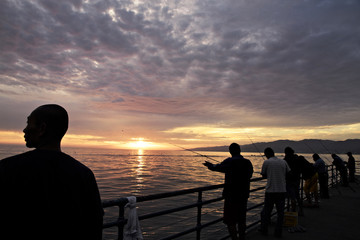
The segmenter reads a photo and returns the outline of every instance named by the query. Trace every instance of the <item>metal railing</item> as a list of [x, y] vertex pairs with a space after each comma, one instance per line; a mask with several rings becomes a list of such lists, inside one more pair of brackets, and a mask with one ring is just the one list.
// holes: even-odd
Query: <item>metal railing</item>
[[[147, 219], [156, 217], [172, 213], [183, 211], [192, 208], [197, 208], [197, 217], [196, 224], [194, 227], [187, 229], [175, 234], [174, 234], [161, 239], [164, 240], [174, 239], [187, 234], [194, 232], [196, 232], [196, 239], [201, 239], [201, 230], [212, 225], [222, 221], [222, 217], [212, 221], [204, 223], [202, 221], [202, 207], [205, 205], [224, 200], [222, 196], [221, 196], [206, 200], [203, 199], [203, 193], [209, 191], [223, 188], [225, 184], [217, 184], [219, 185], [214, 185], [183, 190], [137, 197], [137, 203], [167, 198], [184, 195], [188, 194], [197, 193], [197, 200], [194, 202], [187, 205], [183, 205], [179, 207], [164, 210], [139, 216], [140, 221]], [[118, 239], [123, 239], [123, 229], [127, 221], [124, 216], [125, 212], [124, 207], [128, 201], [127, 198], [120, 198], [115, 200], [103, 201], [103, 208], [114, 207], [114, 206], [118, 207], [118, 219], [112, 222], [104, 223], [103, 227], [104, 229], [113, 227], [117, 227], [118, 231]], [[261, 186], [250, 190], [251, 193], [259, 191], [265, 189], [265, 186]], [[260, 203], [248, 208], [248, 211], [257, 208], [261, 207], [264, 203]], [[257, 182], [262, 180], [264, 178], [255, 178], [250, 180], [253, 182]], [[250, 225], [246, 227], [250, 228], [258, 223], [257, 222]]]
[[[214, 185], [183, 190], [163, 193], [137, 197], [137, 203], [168, 198], [190, 194], [197, 193], [197, 200], [186, 205], [181, 205], [181, 206], [139, 216], [140, 221], [168, 214], [182, 211], [193, 208], [197, 208], [196, 222], [195, 226], [163, 238], [160, 240], [168, 240], [177, 238], [187, 234], [196, 232], [196, 238], [197, 240], [201, 239], [201, 230], [222, 221], [222, 216], [209, 222], [203, 223], [202, 218], [202, 207], [205, 205], [216, 202], [222, 201], [223, 199], [220, 193], [219, 196], [211, 199], [205, 200], [203, 198], [203, 193], [209, 191], [223, 188], [225, 184], [217, 184], [219, 185]], [[117, 220], [103, 224], [103, 229], [115, 227], [117, 228], [117, 239], [123, 239], [123, 235], [124, 227], [127, 222], [124, 208], [128, 202], [127, 198], [119, 198], [119, 199], [103, 201], [103, 208], [116, 207], [118, 208], [118, 216]], [[340, 177], [335, 168], [334, 165], [328, 165], [329, 187], [334, 187], [340, 181]], [[257, 209], [264, 205], [264, 201], [247, 208], [248, 212], [252, 210]], [[264, 185], [250, 190], [250, 195], [265, 189], [265, 184], [261, 184]], [[260, 215], [258, 220], [246, 226], [248, 230], [253, 228], [260, 223]], [[260, 177], [251, 179], [251, 183], [259, 182], [264, 179]], [[304, 199], [302, 188], [301, 186], [301, 198]], [[230, 236], [226, 236], [221, 239], [226, 239]]]

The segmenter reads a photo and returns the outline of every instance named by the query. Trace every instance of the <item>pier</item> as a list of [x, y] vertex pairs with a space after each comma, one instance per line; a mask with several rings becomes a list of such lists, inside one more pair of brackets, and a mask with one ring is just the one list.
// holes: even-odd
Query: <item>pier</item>
[[[304, 232], [298, 232], [290, 233], [287, 228], [283, 228], [283, 239], [300, 240], [307, 239], [346, 240], [356, 240], [360, 238], [360, 228], [359, 224], [360, 210], [360, 186], [358, 182], [356, 183], [350, 183], [350, 187], [335, 186], [329, 189], [330, 195], [330, 199], [321, 199], [320, 208], [304, 208], [304, 216], [298, 216], [298, 224], [307, 230]], [[255, 230], [248, 232], [247, 237], [248, 240], [263, 240], [278, 239], [273, 236], [273, 225], [269, 229], [269, 236], [263, 236]], [[360, 179], [358, 175], [356, 179]]]
[[[304, 207], [304, 216], [298, 216], [298, 224], [306, 230], [302, 232], [290, 232], [288, 228], [284, 227], [283, 234], [283, 239], [325, 239], [329, 240], [336, 239], [358, 239], [360, 235], [360, 228], [358, 225], [360, 213], [360, 187], [359, 182], [351, 183], [349, 187], [344, 187], [340, 185], [340, 177], [332, 164], [328, 166], [329, 178], [329, 185], [330, 199], [321, 199], [320, 208], [308, 208]], [[165, 230], [151, 230], [157, 233], [151, 236], [144, 236], [144, 239], [168, 240], [173, 239], [196, 239], [217, 240], [230, 239], [227, 231], [215, 230], [219, 228], [227, 229], [222, 222], [222, 209], [217, 211], [215, 218], [209, 219], [204, 215], [208, 214], [206, 207], [217, 203], [217, 207], [222, 206], [222, 199], [221, 192], [223, 184], [209, 186], [170, 192], [137, 197], [137, 203], [143, 203], [167, 199], [175, 204], [163, 209], [159, 211], [148, 212], [139, 216], [140, 223], [145, 220], [156, 222], [155, 218], [162, 216], [168, 216], [168, 222], [171, 219], [170, 214], [186, 215], [188, 210], [192, 210], [195, 216], [190, 225], [186, 225], [179, 221], [180, 225], [176, 230], [170, 231], [168, 235], [163, 236]], [[260, 212], [262, 208], [265, 184], [265, 180], [261, 178], [255, 178], [251, 180], [251, 189], [247, 217], [247, 240], [268, 239], [276, 239], [273, 235], [273, 225], [270, 227], [268, 236], [263, 236], [257, 231], [260, 221]], [[127, 198], [121, 198], [103, 202], [104, 209], [115, 206], [118, 210], [118, 216], [114, 221], [104, 222], [103, 229], [117, 228], [117, 237], [112, 239], [122, 239], [124, 225], [127, 223], [124, 207], [127, 202]], [[187, 199], [185, 204], [183, 200], [179, 201], [172, 199], [176, 197], [181, 197]], [[209, 195], [212, 191], [216, 192]]]

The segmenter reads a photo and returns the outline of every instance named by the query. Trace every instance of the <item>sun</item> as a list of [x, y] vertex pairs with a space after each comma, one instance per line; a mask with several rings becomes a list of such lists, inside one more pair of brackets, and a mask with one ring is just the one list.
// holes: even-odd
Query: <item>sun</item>
[[133, 141], [129, 143], [130, 147], [134, 149], [146, 149], [150, 147], [151, 147], [152, 144], [149, 142], [144, 141], [144, 138], [134, 138], [132, 139]]
[[142, 140], [139, 140], [133, 144], [137, 147], [137, 148], [142, 149], [147, 147], [147, 143]]

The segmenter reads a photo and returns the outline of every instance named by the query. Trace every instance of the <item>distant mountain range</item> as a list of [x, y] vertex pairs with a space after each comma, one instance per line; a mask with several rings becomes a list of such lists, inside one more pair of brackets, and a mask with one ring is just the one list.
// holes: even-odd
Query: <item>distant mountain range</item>
[[[316, 139], [306, 139], [301, 141], [281, 140], [270, 142], [262, 142], [251, 144], [245, 145], [241, 145], [242, 152], [262, 152], [266, 147], [270, 147], [277, 153], [283, 153], [285, 148], [285, 147], [289, 146], [293, 148], [296, 153], [309, 153], [330, 154], [328, 153], [344, 154], [348, 152], [352, 152], [354, 154], [360, 154], [360, 139], [350, 139], [343, 141], [322, 140]], [[211, 151], [228, 152], [228, 146], [215, 146], [213, 147], [208, 147], [194, 148], [190, 150], [197, 151]]]

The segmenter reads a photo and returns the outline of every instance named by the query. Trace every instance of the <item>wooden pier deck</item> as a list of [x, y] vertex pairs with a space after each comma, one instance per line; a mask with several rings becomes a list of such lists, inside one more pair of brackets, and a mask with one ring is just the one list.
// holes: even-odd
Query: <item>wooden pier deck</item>
[[[350, 187], [339, 186], [335, 188], [330, 188], [330, 199], [323, 199], [320, 203], [320, 208], [304, 208], [304, 216], [298, 216], [298, 224], [307, 230], [304, 232], [298, 232], [290, 233], [287, 228], [284, 228], [282, 239], [301, 240], [307, 239], [322, 240], [356, 240], [360, 239], [360, 182], [355, 183], [350, 183]], [[249, 240], [263, 240], [280, 239], [273, 236], [273, 232], [274, 222], [269, 229], [269, 236], [264, 236], [255, 230], [248, 232], [246, 239]], [[358, 175], [356, 179], [360, 179]]]

